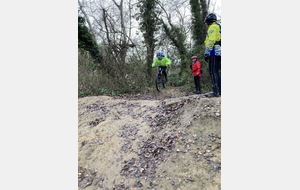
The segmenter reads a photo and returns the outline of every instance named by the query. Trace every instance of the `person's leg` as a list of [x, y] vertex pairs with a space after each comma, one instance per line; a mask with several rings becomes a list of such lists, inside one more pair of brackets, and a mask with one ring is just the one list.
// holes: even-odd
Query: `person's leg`
[[211, 78], [213, 88], [213, 92], [212, 92], [206, 95], [211, 96], [219, 96], [219, 89], [218, 85], [219, 77], [221, 75], [218, 75], [219, 65], [219, 61], [217, 60], [215, 55], [211, 55], [209, 58], [209, 71]]
[[197, 93], [201, 94], [201, 88], [200, 81], [200, 77], [198, 75], [198, 90], [199, 92]]
[[168, 67], [164, 66], [162, 68], [162, 73], [163, 73], [165, 77], [165, 81], [168, 82], [168, 80], [166, 70], [166, 68]]
[[198, 77], [194, 76], [195, 90], [196, 88], [195, 92], [194, 90], [193, 93], [197, 93], [197, 78]]
[[220, 73], [221, 63], [221, 56], [216, 56], [216, 58], [219, 63], [219, 68], [217, 70], [218, 80], [219, 94], [220, 96], [221, 94], [221, 77]]
[[197, 92], [195, 93], [200, 94], [201, 94], [200, 85], [200, 77], [198, 76], [196, 76], [196, 88]]
[[[209, 58], [208, 64], [209, 68], [209, 72], [211, 79], [212, 82], [212, 66], [210, 56]], [[212, 92], [209, 92], [203, 95], [207, 96], [213, 94], [213, 90]]]

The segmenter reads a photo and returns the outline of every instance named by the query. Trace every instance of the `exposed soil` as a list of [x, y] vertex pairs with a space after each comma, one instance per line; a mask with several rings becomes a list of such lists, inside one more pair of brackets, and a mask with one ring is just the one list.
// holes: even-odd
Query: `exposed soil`
[[182, 190], [216, 190], [221, 189], [221, 97], [213, 98], [207, 98], [201, 95], [182, 93], [176, 88], [164, 89], [161, 93], [154, 91], [148, 91], [137, 95], [107, 96], [91, 96], [78, 99], [78, 189], [94, 190], [99, 189], [111, 190], [116, 189], [148, 189], [167, 190], [171, 189]]

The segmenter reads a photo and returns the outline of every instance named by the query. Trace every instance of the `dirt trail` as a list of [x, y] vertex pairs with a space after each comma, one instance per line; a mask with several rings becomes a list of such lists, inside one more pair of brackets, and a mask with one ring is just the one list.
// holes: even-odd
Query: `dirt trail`
[[175, 89], [168, 89], [161, 93], [155, 92], [147, 92], [134, 96], [111, 97], [107, 96], [96, 96], [80, 98], [78, 100], [78, 189], [94, 190], [99, 189], [156, 189], [205, 190], [216, 190], [221, 189], [221, 98], [206, 98], [202, 95], [184, 94]]

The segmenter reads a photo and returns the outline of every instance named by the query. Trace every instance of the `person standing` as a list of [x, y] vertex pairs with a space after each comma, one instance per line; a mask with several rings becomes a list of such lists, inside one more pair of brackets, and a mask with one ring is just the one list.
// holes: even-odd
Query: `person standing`
[[210, 73], [213, 89], [213, 91], [209, 93], [205, 94], [205, 96], [210, 97], [217, 97], [222, 94], [221, 93], [221, 77], [219, 71], [221, 63], [221, 26], [217, 23], [216, 22], [217, 18], [215, 14], [211, 13], [206, 16], [206, 17], [204, 21], [208, 29], [205, 41], [205, 61], [209, 63], [209, 75]]
[[152, 66], [153, 68], [156, 64], [157, 62], [158, 66], [162, 68], [162, 72], [164, 75], [167, 83], [168, 81], [166, 70], [167, 66], [169, 66], [171, 64], [171, 60], [167, 58], [163, 52], [158, 52], [156, 57], [153, 63], [152, 62]]
[[190, 67], [193, 72], [194, 79], [196, 90], [197, 91], [193, 91], [193, 93], [200, 94], [201, 94], [201, 91], [200, 80], [202, 72], [200, 71], [202, 71], [201, 67], [201, 63], [197, 60], [197, 56], [193, 56], [190, 59], [194, 62], [192, 63], [194, 64], [190, 65]]

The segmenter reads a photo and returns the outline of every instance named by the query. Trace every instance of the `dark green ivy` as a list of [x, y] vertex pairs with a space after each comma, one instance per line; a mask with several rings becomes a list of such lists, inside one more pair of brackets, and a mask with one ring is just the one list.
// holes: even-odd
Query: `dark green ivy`
[[203, 26], [204, 24], [202, 20], [201, 9], [200, 5], [199, 0], [190, 0], [191, 11], [192, 15], [192, 39], [193, 39], [195, 44], [194, 47], [198, 47], [203, 44], [205, 40], [205, 35], [207, 35], [203, 33]]
[[85, 50], [89, 52], [93, 58], [97, 63], [101, 63], [102, 61], [102, 56], [99, 51], [99, 48], [93, 37], [93, 35], [89, 32], [88, 27], [84, 26], [85, 20], [83, 17], [79, 16], [78, 17], [78, 48], [84, 49]]

